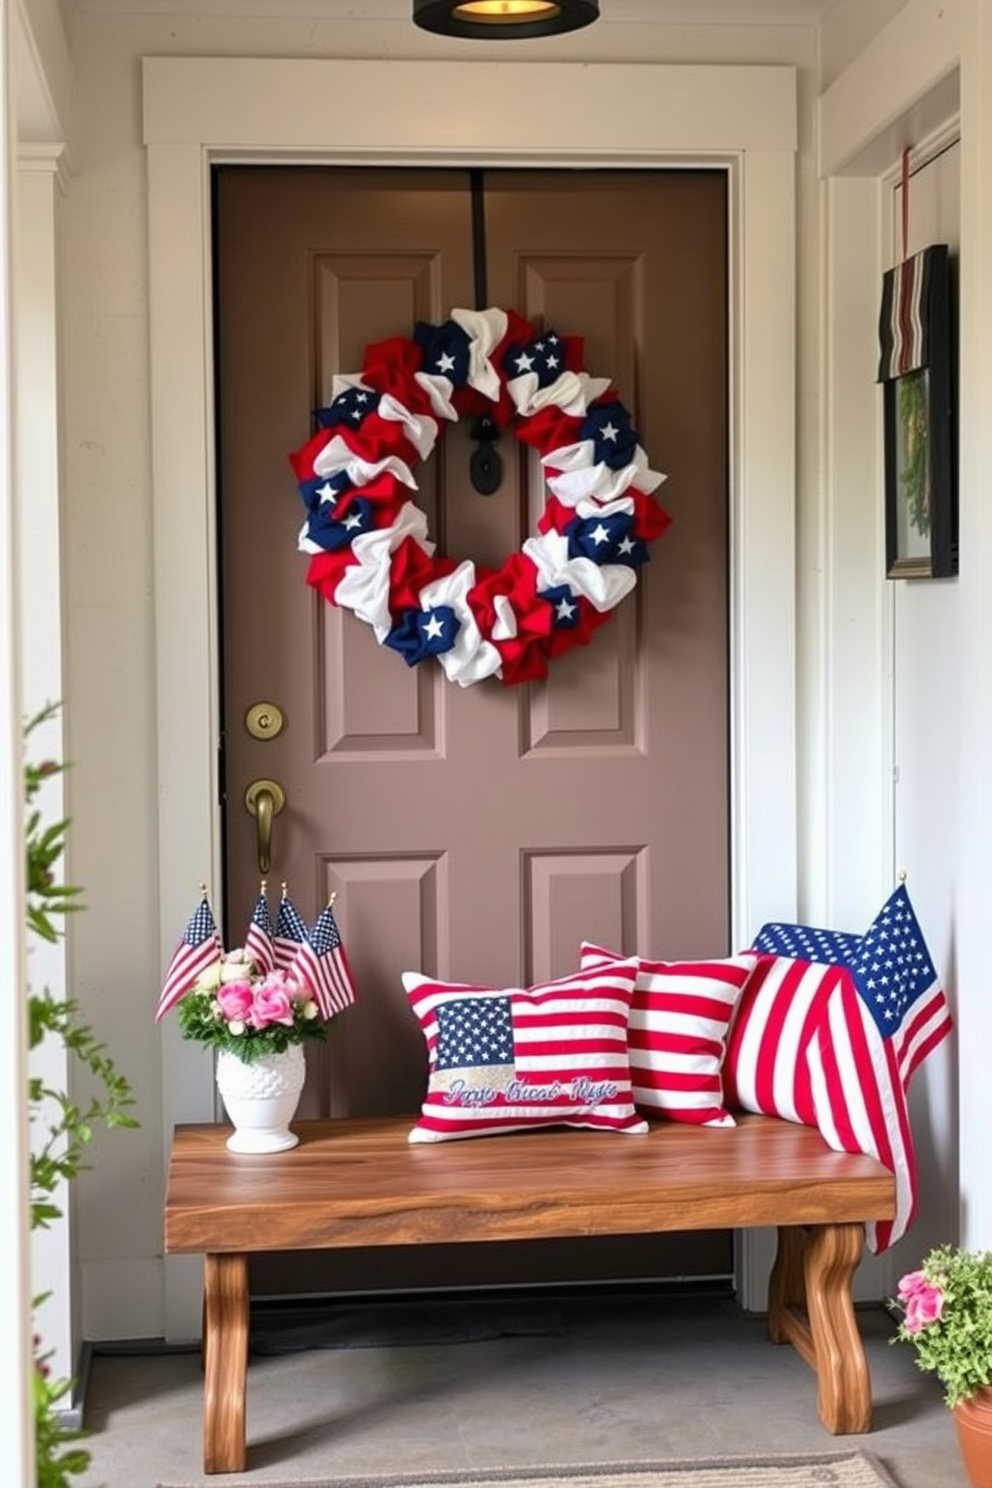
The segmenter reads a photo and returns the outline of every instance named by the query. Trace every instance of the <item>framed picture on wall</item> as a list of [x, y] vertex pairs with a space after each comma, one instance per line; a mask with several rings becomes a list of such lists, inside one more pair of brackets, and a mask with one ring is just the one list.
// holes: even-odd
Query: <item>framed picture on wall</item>
[[879, 325], [880, 357], [878, 378], [883, 390], [886, 558], [887, 578], [953, 577], [958, 570], [954, 345], [950, 262], [947, 244], [933, 245], [908, 258], [884, 275]]

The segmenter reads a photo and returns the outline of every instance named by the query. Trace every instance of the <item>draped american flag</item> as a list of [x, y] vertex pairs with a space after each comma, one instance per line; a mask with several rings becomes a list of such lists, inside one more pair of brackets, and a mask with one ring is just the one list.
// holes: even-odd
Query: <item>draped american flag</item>
[[732, 1031], [723, 1075], [728, 1104], [816, 1126], [833, 1150], [865, 1153], [878, 1159], [896, 1177], [896, 1217], [867, 1226], [870, 1249], [882, 1252], [902, 1236], [913, 1220], [917, 1203], [915, 1159], [906, 1098], [911, 1077], [922, 1060], [949, 1033], [952, 1024], [947, 1001], [904, 885], [897, 887], [863, 937], [789, 924], [765, 924], [753, 944], [761, 959], [744, 992]]
[[160, 995], [155, 1016], [156, 1023], [186, 994], [200, 973], [223, 956], [223, 948], [205, 890], [199, 904], [188, 922], [182, 937], [172, 957]]
[[299, 948], [292, 968], [311, 987], [323, 1017], [327, 1019], [356, 1002], [357, 995], [350, 967], [333, 912], [332, 903], [327, 903]]

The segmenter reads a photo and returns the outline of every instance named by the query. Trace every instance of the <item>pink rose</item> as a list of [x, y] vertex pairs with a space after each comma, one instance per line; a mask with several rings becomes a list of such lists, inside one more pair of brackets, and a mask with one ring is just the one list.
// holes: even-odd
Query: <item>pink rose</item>
[[917, 1292], [930, 1286], [923, 1270], [917, 1270], [906, 1274], [898, 1281], [897, 1296], [904, 1302]]
[[250, 1013], [247, 1017], [253, 1026], [260, 1030], [277, 1023], [292, 1028], [294, 1021], [292, 1000], [283, 988], [263, 984], [256, 991]]
[[224, 1017], [228, 1022], [245, 1020], [250, 1012], [254, 1001], [254, 992], [250, 982], [243, 980], [222, 985], [217, 992], [217, 1001]]
[[943, 1294], [937, 1286], [924, 1282], [918, 1286], [906, 1299], [905, 1327], [909, 1333], [917, 1333], [930, 1324], [939, 1320], [942, 1314], [944, 1299]]
[[276, 969], [266, 974], [260, 985], [259, 990], [279, 990], [292, 999], [299, 997], [299, 983], [290, 971], [283, 969]]

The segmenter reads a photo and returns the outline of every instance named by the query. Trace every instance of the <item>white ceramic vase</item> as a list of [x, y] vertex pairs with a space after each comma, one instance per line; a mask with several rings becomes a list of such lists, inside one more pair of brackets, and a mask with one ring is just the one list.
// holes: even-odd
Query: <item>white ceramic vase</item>
[[246, 1063], [225, 1049], [218, 1052], [216, 1067], [216, 1080], [226, 1111], [235, 1129], [225, 1145], [232, 1151], [243, 1153], [271, 1153], [285, 1150], [296, 1145], [299, 1139], [289, 1128], [299, 1102], [305, 1078], [305, 1057], [301, 1045], [291, 1045], [285, 1052], [262, 1056], [251, 1063]]

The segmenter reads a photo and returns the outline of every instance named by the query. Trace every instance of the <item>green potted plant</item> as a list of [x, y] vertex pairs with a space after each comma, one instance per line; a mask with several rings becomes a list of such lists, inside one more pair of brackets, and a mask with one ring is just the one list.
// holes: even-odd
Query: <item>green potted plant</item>
[[272, 925], [264, 879], [243, 947], [225, 953], [203, 884], [201, 898], [174, 953], [158, 1002], [156, 1021], [175, 1006], [182, 1036], [205, 1044], [216, 1051], [216, 1081], [234, 1129], [226, 1144], [233, 1152], [274, 1153], [294, 1147], [300, 1138], [289, 1129], [305, 1082], [304, 1043], [328, 1039], [327, 1022], [356, 1000], [355, 987], [333, 912], [334, 894], [309, 930], [283, 888], [277, 919]]
[[907, 1341], [915, 1348], [917, 1367], [937, 1375], [944, 1387], [944, 1400], [953, 1412], [964, 1465], [972, 1488], [992, 1488], [992, 1251], [965, 1250], [947, 1244], [932, 1250], [923, 1260], [921, 1268], [902, 1277], [891, 1305], [901, 1315], [894, 1341]]

